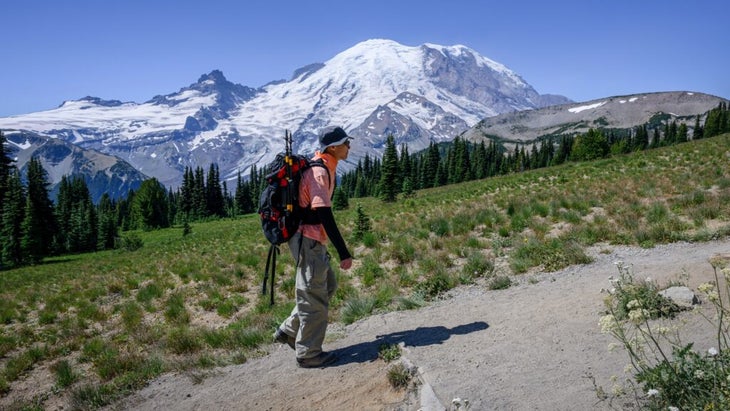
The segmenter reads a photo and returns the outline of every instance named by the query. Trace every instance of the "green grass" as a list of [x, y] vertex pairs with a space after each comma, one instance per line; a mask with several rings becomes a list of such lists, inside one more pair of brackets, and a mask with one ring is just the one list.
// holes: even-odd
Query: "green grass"
[[[355, 268], [344, 272], [334, 265], [339, 287], [331, 303], [331, 320], [349, 323], [380, 311], [417, 308], [460, 284], [476, 284], [487, 289], [509, 287], [520, 273], [558, 270], [569, 265], [589, 262], [585, 247], [597, 244], [627, 244], [648, 247], [677, 240], [706, 241], [730, 234], [730, 169], [727, 165], [730, 135], [586, 163], [570, 163], [556, 167], [419, 191], [407, 199], [388, 204], [374, 198], [357, 199], [372, 223], [370, 230], [350, 246], [355, 255]], [[196, 223], [189, 235], [181, 236], [181, 226], [157, 231], [124, 233], [123, 248], [51, 258], [38, 265], [0, 272], [0, 391], [12, 397], [14, 383], [56, 363], [57, 391], [70, 393], [79, 409], [108, 403], [160, 373], [192, 367], [241, 363], [270, 341], [274, 327], [291, 311], [295, 285], [292, 259], [284, 246], [277, 262], [276, 303], [272, 308], [260, 291], [268, 244], [260, 231], [259, 216], [251, 215], [240, 218]], [[355, 207], [335, 213], [344, 238], [352, 238], [358, 219]], [[497, 267], [498, 258], [507, 263]]]

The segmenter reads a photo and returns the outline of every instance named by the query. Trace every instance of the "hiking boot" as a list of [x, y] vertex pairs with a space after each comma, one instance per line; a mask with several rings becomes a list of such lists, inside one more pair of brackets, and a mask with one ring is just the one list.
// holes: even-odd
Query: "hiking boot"
[[291, 349], [295, 349], [295, 337], [292, 337], [287, 334], [280, 329], [278, 327], [277, 329], [273, 336], [274, 340], [279, 343], [284, 344], [288, 344]]
[[301, 368], [320, 368], [330, 364], [336, 361], [337, 357], [334, 353], [330, 352], [321, 352], [317, 356], [309, 358], [301, 359], [297, 359], [298, 366]]

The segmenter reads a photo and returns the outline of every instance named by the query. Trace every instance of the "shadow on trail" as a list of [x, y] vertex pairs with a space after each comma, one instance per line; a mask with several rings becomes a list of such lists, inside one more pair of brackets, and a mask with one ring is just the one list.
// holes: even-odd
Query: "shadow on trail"
[[398, 344], [402, 342], [405, 346], [410, 347], [426, 346], [443, 343], [453, 335], [462, 335], [487, 329], [489, 326], [486, 322], [478, 321], [472, 323], [456, 326], [452, 328], [447, 328], [443, 326], [427, 327], [421, 327], [411, 330], [396, 332], [384, 335], [377, 335], [373, 341], [361, 343], [346, 347], [332, 351], [337, 355], [338, 359], [334, 365], [342, 365], [350, 363], [359, 363], [377, 360], [380, 346], [384, 344]]

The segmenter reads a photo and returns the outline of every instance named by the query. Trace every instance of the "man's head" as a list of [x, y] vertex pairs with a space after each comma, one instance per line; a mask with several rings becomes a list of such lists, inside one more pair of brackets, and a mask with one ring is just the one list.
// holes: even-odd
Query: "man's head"
[[341, 127], [331, 126], [323, 129], [320, 133], [319, 137], [320, 151], [323, 152], [328, 152], [339, 159], [346, 159], [349, 152], [350, 145], [349, 141], [352, 137], [347, 135], [347, 134]]

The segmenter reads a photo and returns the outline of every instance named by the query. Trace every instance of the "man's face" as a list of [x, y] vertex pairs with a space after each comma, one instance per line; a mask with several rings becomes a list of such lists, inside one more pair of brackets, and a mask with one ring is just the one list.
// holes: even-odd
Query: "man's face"
[[350, 145], [350, 140], [347, 140], [345, 143], [335, 146], [332, 147], [332, 152], [333, 156], [339, 160], [343, 160], [347, 158], [349, 153]]

